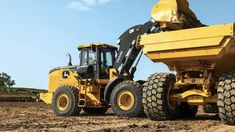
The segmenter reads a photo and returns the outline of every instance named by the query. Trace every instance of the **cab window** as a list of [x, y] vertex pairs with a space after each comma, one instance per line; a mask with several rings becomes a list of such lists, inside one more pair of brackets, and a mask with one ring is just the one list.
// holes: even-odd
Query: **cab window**
[[88, 65], [92, 65], [96, 63], [96, 53], [91, 50], [87, 51], [89, 52], [88, 57], [89, 55], [88, 60]]
[[81, 66], [87, 65], [87, 50], [82, 50], [81, 53]]
[[83, 49], [81, 52], [81, 66], [88, 65], [94, 65], [96, 62], [96, 52], [94, 52], [90, 49]]

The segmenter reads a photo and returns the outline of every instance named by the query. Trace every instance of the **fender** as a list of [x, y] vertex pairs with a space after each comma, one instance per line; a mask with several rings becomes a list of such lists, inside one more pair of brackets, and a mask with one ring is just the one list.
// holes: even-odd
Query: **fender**
[[109, 103], [110, 99], [110, 94], [111, 96], [112, 91], [116, 85], [125, 80], [123, 79], [125, 78], [119, 77], [109, 82], [106, 86], [104, 92], [104, 101], [107, 103]]

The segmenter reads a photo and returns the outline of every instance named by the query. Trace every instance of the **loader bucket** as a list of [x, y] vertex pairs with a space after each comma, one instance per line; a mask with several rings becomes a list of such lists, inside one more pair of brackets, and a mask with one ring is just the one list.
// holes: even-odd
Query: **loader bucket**
[[196, 18], [197, 18], [193, 11], [189, 8], [189, 4], [187, 0], [160, 0], [159, 3], [154, 6], [152, 10], [152, 18], [157, 21], [169, 22], [176, 23], [180, 23], [181, 21], [179, 19], [179, 12], [184, 12], [182, 13], [186, 14], [191, 17]]
[[[159, 22], [163, 25], [165, 24], [165, 27], [169, 26], [173, 27], [176, 29], [188, 28], [197, 27], [203, 26], [197, 18], [194, 12], [189, 8], [189, 4], [187, 0], [160, 0], [158, 4], [155, 5], [152, 9], [151, 16], [152, 14], [152, 19]], [[172, 26], [172, 24], [181, 24], [181, 27], [178, 26], [180, 25], [174, 25]], [[169, 25], [170, 23], [171, 25]], [[177, 26], [179, 27], [176, 27]]]

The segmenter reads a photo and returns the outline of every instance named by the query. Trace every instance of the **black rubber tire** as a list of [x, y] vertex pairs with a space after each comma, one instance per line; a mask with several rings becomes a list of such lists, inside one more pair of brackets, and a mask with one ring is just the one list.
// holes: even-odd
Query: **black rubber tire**
[[[125, 81], [120, 83], [113, 89], [110, 100], [111, 107], [115, 115], [119, 116], [120, 117], [139, 117], [144, 115], [144, 112], [142, 102], [142, 87], [139, 83], [132, 81]], [[118, 96], [122, 91], [127, 91], [131, 92], [134, 96], [134, 104], [132, 108], [128, 110], [124, 110], [119, 107], [117, 100]]]
[[218, 112], [218, 108], [217, 104], [207, 104], [202, 107], [204, 113], [218, 113], [219, 111]]
[[198, 106], [191, 106], [187, 104], [189, 103], [181, 103], [180, 106], [180, 118], [194, 118], [196, 115], [198, 110]]
[[107, 112], [108, 108], [109, 107], [105, 108], [83, 108], [83, 110], [86, 114], [91, 115], [103, 115]]
[[175, 75], [168, 73], [158, 73], [151, 75], [143, 86], [143, 98], [142, 100], [144, 108], [144, 111], [148, 118], [152, 120], [159, 120], [174, 119], [178, 117], [179, 117], [180, 111], [180, 110], [177, 105], [177, 107], [173, 110], [170, 110], [168, 103], [167, 97], [170, 86], [171, 85], [176, 82], [175, 77]]
[[221, 75], [219, 85], [217, 90], [218, 96], [218, 100], [217, 105], [219, 109], [219, 115], [222, 120], [225, 124], [231, 125], [235, 125], [235, 82], [234, 77], [235, 79], [235, 71], [230, 71], [232, 72], [227, 72]]
[[[81, 110], [82, 109], [78, 107], [78, 89], [74, 88], [70, 86], [61, 86], [63, 87], [59, 87], [55, 92], [53, 96], [52, 103], [52, 109], [55, 114], [55, 115], [60, 116], [74, 116], [79, 114]], [[58, 97], [62, 94], [66, 94], [68, 97], [69, 102], [68, 107], [67, 109], [63, 111], [59, 110], [59, 108], [57, 106], [57, 101]]]

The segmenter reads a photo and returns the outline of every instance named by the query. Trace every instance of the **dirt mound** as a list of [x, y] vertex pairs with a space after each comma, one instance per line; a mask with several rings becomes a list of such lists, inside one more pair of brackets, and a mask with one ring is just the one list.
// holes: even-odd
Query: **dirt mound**
[[45, 90], [36, 89], [28, 88], [14, 88], [0, 87], [0, 102], [33, 102], [37, 101], [37, 100], [39, 97], [39, 93], [42, 92], [48, 92]]

